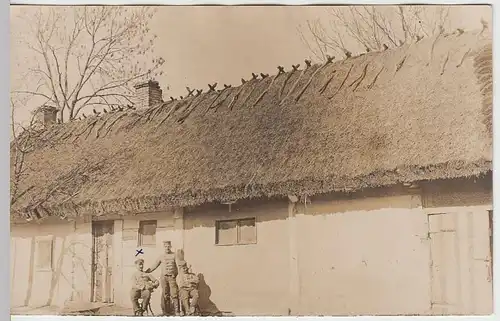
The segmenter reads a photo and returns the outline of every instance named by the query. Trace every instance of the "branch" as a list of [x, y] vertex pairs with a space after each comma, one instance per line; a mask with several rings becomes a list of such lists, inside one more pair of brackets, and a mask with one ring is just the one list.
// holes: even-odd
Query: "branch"
[[[69, 109], [70, 107], [68, 103], [68, 98], [64, 88], [63, 87], [63, 79], [62, 81], [63, 76], [61, 71], [59, 62], [57, 58], [57, 56], [53, 47], [49, 46], [49, 48], [52, 52], [55, 63], [57, 73], [58, 77], [58, 85], [62, 95], [64, 99], [63, 104], [63, 106], [60, 111], [61, 112], [60, 116], [62, 121], [62, 117], [64, 108], [68, 108]], [[66, 78], [67, 80], [67, 75]]]
[[[321, 59], [322, 59], [321, 55], [318, 55], [315, 49], [313, 49], [313, 48], [307, 40], [299, 26], [298, 28], [297, 26], [297, 31], [303, 43], [307, 46], [309, 50], [316, 58]], [[317, 38], [317, 35], [310, 29], [308, 30], [312, 33], [313, 37]], [[308, 23], [309, 25], [309, 20]]]
[[[131, 73], [127, 73], [128, 60], [134, 59], [152, 51], [152, 43], [143, 38], [149, 30], [147, 24], [152, 15], [146, 16], [150, 11], [138, 9], [129, 9], [135, 11], [130, 14], [120, 7], [76, 7], [69, 9], [50, 8], [46, 11], [39, 10], [31, 20], [26, 20], [33, 33], [34, 41], [25, 41], [28, 47], [39, 61], [39, 65], [29, 69], [38, 79], [38, 88], [34, 91], [33, 82], [29, 82], [30, 88], [23, 93], [51, 100], [60, 110], [61, 121], [65, 110], [69, 111], [68, 119], [73, 119], [84, 105], [95, 104], [109, 98], [130, 102], [129, 90], [130, 81], [147, 76], [162, 64], [153, 59], [153, 67], [146, 71], [134, 69]], [[59, 10], [73, 10], [73, 19], [70, 26], [65, 19], [68, 14]], [[71, 73], [77, 70], [76, 76], [74, 81]], [[40, 82], [45, 83], [46, 89], [39, 85]]]
[[[110, 103], [106, 101], [106, 97], [118, 98], [122, 98], [126, 99], [127, 102], [133, 104], [132, 100], [133, 96], [117, 93], [110, 93], [108, 94], [98, 94], [86, 96], [88, 98], [87, 99], [80, 107], [76, 108], [75, 112], [74, 113], [74, 117], [76, 117], [82, 109], [90, 105], [103, 105], [107, 106], [111, 105]], [[102, 103], [90, 103], [90, 101], [95, 98], [100, 98], [104, 100], [106, 102]]]
[[[11, 149], [14, 155], [14, 172], [11, 178], [11, 204], [13, 204], [25, 193], [18, 194], [20, 180], [25, 171], [25, 158], [30, 149], [29, 147], [32, 146], [32, 138], [33, 130], [32, 130], [35, 118], [35, 114], [32, 115], [28, 128], [20, 127], [23, 128], [23, 132], [19, 135], [16, 134], [15, 124], [16, 124], [14, 115], [16, 107], [12, 97], [10, 98], [11, 108], [11, 127], [13, 139], [13, 143], [15, 147], [14, 150]], [[20, 137], [24, 132], [22, 140]]]
[[57, 102], [45, 94], [37, 92], [29, 91], [13, 91], [13, 93], [23, 94], [27, 94], [35, 96], [40, 96], [46, 98], [46, 99], [55, 103]]

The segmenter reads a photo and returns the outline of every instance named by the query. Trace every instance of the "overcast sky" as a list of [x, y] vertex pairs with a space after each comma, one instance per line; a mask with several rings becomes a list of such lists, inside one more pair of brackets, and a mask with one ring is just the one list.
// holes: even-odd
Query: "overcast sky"
[[[329, 19], [325, 7], [274, 6], [270, 7], [187, 7], [164, 6], [159, 8], [152, 24], [152, 31], [158, 35], [155, 51], [166, 60], [163, 68], [164, 74], [158, 78], [166, 97], [184, 95], [186, 85], [195, 88], [206, 88], [208, 83], [214, 82], [238, 85], [241, 77], [247, 78], [253, 72], [274, 73], [277, 65], [285, 65], [288, 69], [291, 64], [303, 62], [304, 58], [310, 58], [311, 54], [302, 41], [297, 31], [297, 27], [312, 19]], [[460, 27], [468, 30], [481, 28], [480, 18], [491, 21], [491, 9], [487, 6], [454, 6], [450, 11], [450, 23], [452, 28]], [[17, 65], [26, 52], [13, 41], [11, 47], [11, 75], [12, 86], [16, 87], [16, 75], [21, 74], [26, 66], [22, 64]], [[25, 24], [17, 16], [20, 12], [18, 6], [11, 6], [11, 32], [24, 32]], [[28, 112], [23, 112], [16, 116], [20, 119], [27, 117]], [[168, 84], [171, 90], [165, 90]]]

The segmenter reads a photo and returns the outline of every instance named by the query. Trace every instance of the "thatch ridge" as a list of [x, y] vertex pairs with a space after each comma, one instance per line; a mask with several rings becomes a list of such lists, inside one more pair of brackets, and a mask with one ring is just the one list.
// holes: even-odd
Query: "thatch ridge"
[[[13, 207], [14, 211], [27, 213], [38, 207], [41, 199], [47, 212], [69, 215], [80, 212], [100, 214], [118, 211], [139, 211], [171, 206], [197, 205], [204, 202], [253, 197], [284, 195], [290, 192], [306, 194], [380, 186], [405, 181], [461, 177], [486, 173], [491, 169], [491, 135], [484, 106], [491, 106], [491, 38], [481, 37], [474, 32], [428, 39], [391, 50], [370, 53], [327, 64], [318, 64], [302, 70], [290, 71], [256, 80], [249, 80], [242, 85], [167, 102], [145, 110], [126, 110], [52, 126], [36, 142], [36, 149], [26, 157], [31, 171], [20, 184], [24, 189], [31, 188]], [[78, 192], [70, 198], [59, 191], [47, 199], [47, 186], [54, 186], [60, 177], [81, 166], [83, 159], [87, 165]]]
[[493, 117], [493, 81], [492, 52], [492, 44], [484, 46], [474, 58], [474, 62], [475, 74], [479, 83], [482, 96], [482, 103], [483, 120], [486, 125], [489, 132], [492, 138], [493, 132], [493, 123], [492, 125]]

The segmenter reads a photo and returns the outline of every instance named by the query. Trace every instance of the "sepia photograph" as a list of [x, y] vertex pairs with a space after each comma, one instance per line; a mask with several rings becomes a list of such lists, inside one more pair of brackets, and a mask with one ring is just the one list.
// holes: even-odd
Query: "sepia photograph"
[[306, 316], [384, 316], [491, 315], [493, 311], [493, 75], [492, 62], [493, 14], [491, 5], [344, 5], [298, 6], [202, 6], [10, 5], [10, 315], [171, 317]]

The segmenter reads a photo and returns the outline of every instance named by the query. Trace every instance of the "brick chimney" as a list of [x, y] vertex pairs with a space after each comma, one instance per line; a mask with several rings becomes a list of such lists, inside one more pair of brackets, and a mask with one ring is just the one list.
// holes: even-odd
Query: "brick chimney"
[[46, 126], [49, 125], [56, 123], [57, 119], [57, 114], [59, 110], [56, 107], [47, 105], [43, 105], [38, 109], [37, 114], [38, 121], [42, 124]]
[[162, 95], [162, 91], [160, 87], [158, 82], [153, 80], [147, 80], [149, 81], [139, 83], [134, 85], [135, 91], [136, 89], [135, 105], [137, 109], [149, 108], [163, 102]]

